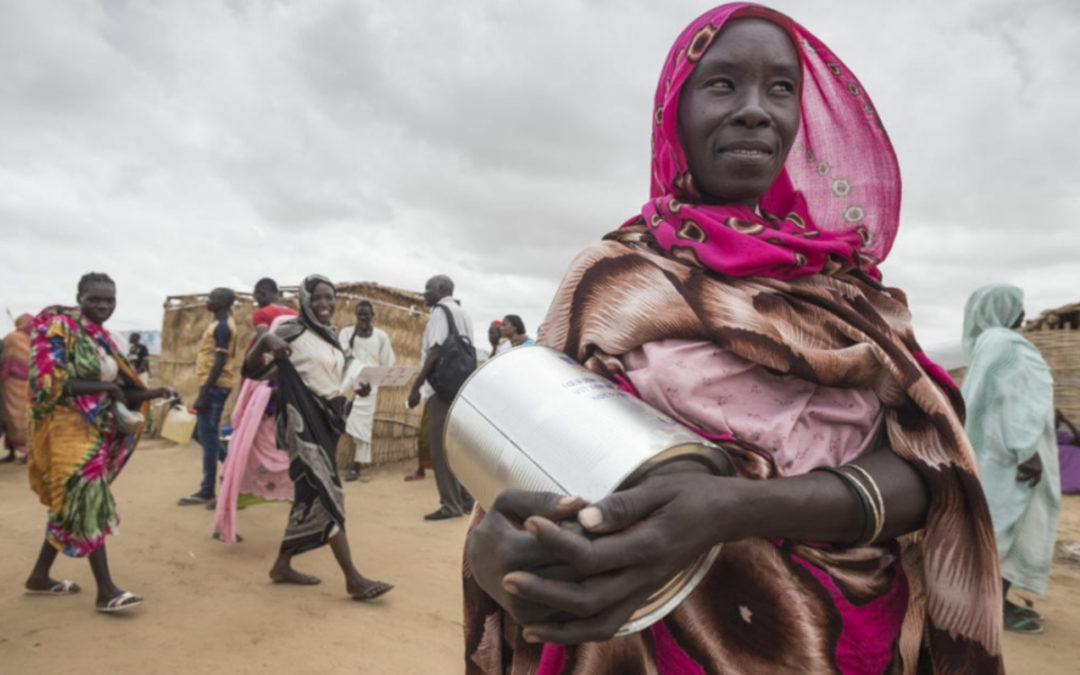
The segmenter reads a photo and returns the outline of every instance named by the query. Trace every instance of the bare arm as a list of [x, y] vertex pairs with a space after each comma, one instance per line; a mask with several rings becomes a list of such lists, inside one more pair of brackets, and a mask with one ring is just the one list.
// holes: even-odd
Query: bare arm
[[419, 403], [420, 395], [420, 389], [431, 373], [437, 360], [440, 350], [441, 345], [436, 344], [430, 348], [426, 359], [419, 372], [413, 382], [412, 388], [408, 399], [409, 407], [413, 407]]
[[68, 379], [67, 388], [71, 395], [77, 396], [100, 393], [107, 393], [116, 398], [124, 400], [124, 393], [120, 386], [113, 382], [107, 382], [91, 380], [73, 379]]
[[272, 332], [266, 332], [257, 338], [245, 356], [244, 365], [244, 373], [249, 374], [257, 373], [266, 367], [265, 356], [270, 353], [274, 359], [288, 359], [291, 355], [291, 349], [285, 340]]
[[[843, 545], [859, 539], [864, 529], [862, 501], [840, 477], [823, 472], [763, 481], [713, 475], [688, 462], [651, 475], [634, 487], [614, 494], [577, 512], [578, 521], [591, 536], [585, 536], [542, 516], [519, 518], [540, 547], [526, 550], [533, 556], [522, 558], [521, 550], [492, 547], [487, 542], [506, 541], [514, 530], [503, 519], [487, 517], [470, 536], [469, 555], [481, 587], [510, 610], [522, 613], [527, 635], [539, 640], [567, 643], [608, 639], [645, 597], [716, 544], [752, 537], [783, 538]], [[871, 474], [886, 507], [880, 542], [924, 526], [930, 495], [915, 469], [884, 446], [853, 462]], [[520, 513], [524, 508], [513, 495], [502, 503], [508, 511]], [[561, 569], [557, 578], [545, 569]], [[564, 565], [552, 567], [552, 557]]]

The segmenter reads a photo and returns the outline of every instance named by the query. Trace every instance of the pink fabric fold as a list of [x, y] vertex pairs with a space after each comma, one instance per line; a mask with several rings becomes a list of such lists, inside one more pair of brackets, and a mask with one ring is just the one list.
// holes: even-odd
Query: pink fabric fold
[[287, 453], [276, 447], [275, 418], [264, 414], [273, 392], [270, 382], [244, 379], [231, 419], [234, 429], [223, 469], [223, 478], [215, 511], [214, 528], [224, 542], [235, 544], [237, 501], [240, 494], [251, 494], [269, 499], [285, 501], [293, 499], [294, 488], [288, 474], [289, 462]]
[[628, 380], [639, 398], [705, 437], [724, 434], [769, 452], [781, 475], [800, 475], [818, 466], [840, 466], [863, 454], [879, 435], [883, 420], [881, 403], [870, 389], [827, 387], [791, 376], [771, 373], [765, 368], [702, 341], [668, 339], [648, 343], [622, 356]]

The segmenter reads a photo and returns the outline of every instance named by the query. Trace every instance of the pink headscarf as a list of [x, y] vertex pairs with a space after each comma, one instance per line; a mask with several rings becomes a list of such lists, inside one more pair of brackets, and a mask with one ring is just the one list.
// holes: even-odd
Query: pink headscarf
[[[895, 153], [873, 106], [858, 80], [824, 44], [785, 15], [751, 3], [731, 3], [712, 9], [694, 21], [679, 35], [664, 64], [654, 100], [651, 199], [643, 206], [642, 216], [662, 248], [725, 275], [794, 279], [853, 265], [880, 279], [877, 264], [886, 258], [898, 230], [901, 184]], [[800, 53], [802, 69], [800, 127], [784, 168], [760, 201], [760, 216], [743, 204], [703, 205], [691, 178], [678, 133], [678, 111], [682, 85], [728, 19], [747, 17], [763, 18], [783, 27]]]

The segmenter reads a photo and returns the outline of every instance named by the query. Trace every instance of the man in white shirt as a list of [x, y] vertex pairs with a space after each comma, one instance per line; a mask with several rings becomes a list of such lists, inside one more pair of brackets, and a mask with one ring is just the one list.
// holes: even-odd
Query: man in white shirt
[[[373, 325], [374, 309], [370, 300], [360, 300], [355, 307], [356, 324], [343, 329], [339, 335], [339, 342], [345, 354], [353, 358], [353, 368], [359, 369], [369, 366], [394, 366], [395, 356], [390, 339], [386, 333]], [[361, 463], [368, 464], [372, 463], [372, 431], [377, 402], [378, 387], [365, 385], [357, 391], [346, 424], [346, 432], [352, 441], [348, 461], [339, 464], [339, 470], [348, 467], [344, 480], [351, 482], [360, 479]]]
[[424, 516], [425, 520], [440, 520], [459, 517], [472, 510], [473, 499], [450, 471], [443, 444], [443, 433], [450, 404], [436, 393], [427, 381], [434, 368], [441, 345], [450, 335], [446, 308], [453, 319], [457, 332], [473, 341], [472, 321], [453, 297], [454, 285], [452, 280], [444, 275], [436, 275], [427, 281], [424, 294], [425, 302], [432, 310], [422, 338], [421, 369], [414, 381], [408, 401], [410, 407], [418, 405], [422, 397], [427, 400], [429, 419], [429, 438], [431, 457], [441, 504], [439, 509]]

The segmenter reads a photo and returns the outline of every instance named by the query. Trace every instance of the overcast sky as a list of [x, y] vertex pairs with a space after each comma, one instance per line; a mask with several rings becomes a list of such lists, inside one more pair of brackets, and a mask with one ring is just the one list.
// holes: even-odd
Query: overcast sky
[[[648, 197], [650, 107], [659, 66], [678, 31], [711, 4], [690, 1], [538, 0], [165, 1], [160, 2], [0, 0], [0, 304], [15, 314], [74, 299], [76, 280], [86, 270], [108, 271], [118, 283], [120, 303], [110, 328], [160, 328], [164, 296], [229, 286], [248, 291], [261, 275], [292, 285], [311, 272], [419, 290], [432, 273], [449, 273], [478, 328], [509, 312], [520, 313], [533, 331], [573, 253], [633, 215]], [[884, 270], [886, 283], [906, 289], [921, 342], [929, 347], [958, 342], [964, 299], [979, 284], [1006, 280], [1026, 288], [1028, 315], [1080, 298], [1080, 89], [1080, 3], [1070, 0], [973, 0], [882, 2], [788, 0], [773, 2], [827, 43], [862, 80], [896, 145], [904, 181], [903, 227]]]

